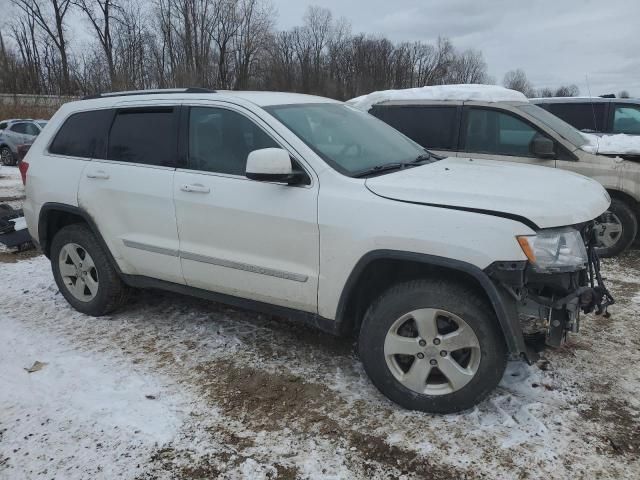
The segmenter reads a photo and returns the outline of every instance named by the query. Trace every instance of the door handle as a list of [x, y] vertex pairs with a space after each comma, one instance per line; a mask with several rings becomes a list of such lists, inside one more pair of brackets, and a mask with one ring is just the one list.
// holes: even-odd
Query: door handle
[[86, 173], [86, 177], [88, 178], [95, 179], [109, 179], [110, 177], [107, 173], [101, 170], [93, 172]]
[[205, 186], [201, 184], [183, 184], [180, 189], [185, 192], [192, 193], [210, 193], [210, 188]]

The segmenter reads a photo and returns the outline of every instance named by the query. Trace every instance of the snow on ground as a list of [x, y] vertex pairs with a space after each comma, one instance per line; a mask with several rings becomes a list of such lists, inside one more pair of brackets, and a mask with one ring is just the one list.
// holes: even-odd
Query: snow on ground
[[349, 100], [349, 104], [364, 111], [369, 111], [374, 105], [386, 102], [397, 101], [440, 100], [473, 101], [495, 102], [504, 101], [517, 101], [528, 102], [527, 98], [520, 92], [493, 85], [470, 84], [427, 86], [418, 88], [378, 91]]
[[624, 134], [608, 135], [599, 136], [586, 133], [582, 133], [586, 138], [589, 143], [580, 147], [589, 153], [600, 154], [635, 155], [640, 155], [640, 136], [628, 135]]
[[8, 204], [15, 208], [20, 208], [22, 201], [24, 198], [24, 188], [22, 184], [20, 173], [17, 167], [4, 166], [0, 166], [0, 202]]
[[[512, 362], [499, 388], [478, 407], [459, 415], [437, 416], [403, 410], [384, 399], [367, 380], [350, 341], [335, 338], [289, 322], [212, 303], [159, 292], [137, 292], [123, 311], [97, 320], [72, 311], [56, 289], [47, 260], [41, 256], [0, 265], [5, 290], [0, 310], [0, 364], [4, 366], [0, 379], [0, 419], [0, 478], [250, 478], [435, 478], [637, 478], [640, 473], [640, 402], [636, 396], [640, 383], [640, 328], [638, 324], [640, 282], [635, 273], [640, 265], [640, 252], [636, 251], [606, 264], [606, 272], [616, 272], [611, 284], [618, 299], [611, 319], [588, 317], [569, 345], [549, 353], [534, 367]], [[23, 370], [37, 360], [48, 364], [41, 370], [30, 374]]]

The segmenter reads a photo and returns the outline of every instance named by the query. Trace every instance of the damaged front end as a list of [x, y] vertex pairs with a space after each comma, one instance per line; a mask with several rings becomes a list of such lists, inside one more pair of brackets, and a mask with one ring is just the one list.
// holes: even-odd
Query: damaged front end
[[559, 346], [565, 341], [569, 332], [578, 333], [580, 325], [580, 313], [593, 313], [608, 316], [607, 308], [615, 302], [606, 287], [600, 273], [600, 262], [596, 250], [596, 234], [593, 221], [582, 225], [557, 229], [542, 230], [534, 236], [517, 238], [529, 261], [507, 262], [496, 262], [486, 270], [491, 279], [501, 287], [512, 304], [512, 312], [517, 318], [525, 347], [524, 354], [529, 362], [535, 361], [540, 351], [546, 346]]

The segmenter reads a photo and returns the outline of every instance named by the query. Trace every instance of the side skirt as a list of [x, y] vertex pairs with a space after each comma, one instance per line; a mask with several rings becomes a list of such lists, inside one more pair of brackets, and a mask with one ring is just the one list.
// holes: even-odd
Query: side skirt
[[143, 276], [120, 274], [122, 280], [129, 286], [136, 288], [163, 290], [216, 302], [240, 308], [268, 314], [286, 317], [300, 322], [329, 334], [337, 336], [341, 334], [338, 322], [325, 318], [313, 313], [234, 296], [165, 281]]

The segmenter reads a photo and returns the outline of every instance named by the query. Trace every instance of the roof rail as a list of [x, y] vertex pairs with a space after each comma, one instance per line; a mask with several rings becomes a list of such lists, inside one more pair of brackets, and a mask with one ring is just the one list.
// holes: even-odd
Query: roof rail
[[100, 93], [86, 96], [81, 99], [85, 100], [125, 96], [160, 94], [183, 93], [193, 94], [204, 93], [216, 93], [216, 91], [204, 88], [194, 87], [187, 88], [157, 89], [144, 90], [128, 91], [116, 92]]

